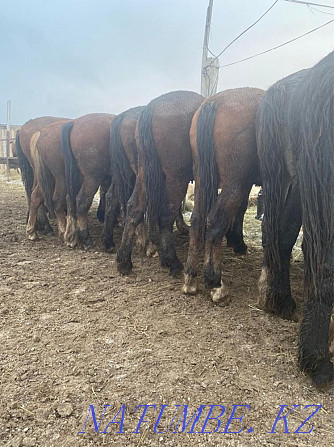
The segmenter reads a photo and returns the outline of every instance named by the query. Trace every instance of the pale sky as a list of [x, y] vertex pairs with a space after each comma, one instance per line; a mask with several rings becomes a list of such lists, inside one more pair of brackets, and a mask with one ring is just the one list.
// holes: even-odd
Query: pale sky
[[[120, 113], [128, 108], [146, 104], [155, 97], [173, 90], [192, 90], [200, 92], [200, 72], [205, 20], [208, 0], [0, 0], [1, 20], [0, 123], [5, 123], [7, 99], [12, 101], [12, 124], [21, 124], [34, 117], [51, 115], [74, 118], [92, 112]], [[220, 70], [218, 90], [247, 86], [265, 88], [294, 71], [312, 66], [334, 49], [334, 22], [324, 28], [282, 48], [248, 61]], [[262, 20], [230, 47], [220, 59], [220, 64], [229, 63], [268, 49], [300, 35], [334, 18], [334, 9], [317, 8], [327, 14], [312, 10], [305, 6], [280, 0]], [[211, 51], [216, 54], [253, 22], [272, 4], [274, 0], [214, 0], [210, 45]], [[334, 6], [334, 0], [311, 0], [315, 2]]]

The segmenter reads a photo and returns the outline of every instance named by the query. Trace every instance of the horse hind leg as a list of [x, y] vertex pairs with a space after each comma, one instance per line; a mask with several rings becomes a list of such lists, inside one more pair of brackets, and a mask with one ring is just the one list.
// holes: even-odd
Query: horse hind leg
[[244, 241], [243, 234], [243, 228], [244, 216], [247, 209], [248, 202], [248, 198], [250, 190], [249, 189], [247, 198], [245, 194], [245, 200], [242, 202], [235, 219], [232, 226], [228, 231], [226, 235], [227, 243], [229, 247], [233, 248], [234, 253], [238, 254], [243, 255], [247, 253], [247, 246]]
[[176, 225], [178, 230], [180, 234], [184, 235], [188, 235], [189, 233], [189, 226], [185, 223], [182, 212], [182, 203], [181, 206], [180, 205], [179, 210], [176, 216]]
[[131, 258], [136, 228], [144, 219], [144, 214], [146, 210], [146, 205], [147, 205], [143, 179], [143, 172], [139, 170], [133, 192], [127, 204], [127, 211], [121, 246], [117, 252], [117, 268], [120, 273], [124, 275], [129, 274], [133, 267]]
[[55, 183], [55, 187], [52, 199], [55, 213], [57, 219], [58, 225], [59, 236], [63, 238], [66, 228], [66, 217], [65, 213], [66, 205], [66, 187], [65, 178], [60, 181], [56, 179]]
[[222, 240], [229, 228], [231, 223], [236, 216], [240, 207], [240, 203], [244, 203], [247, 193], [237, 188], [230, 188], [221, 192], [218, 196], [208, 216], [207, 220], [205, 236], [205, 250], [204, 273], [204, 282], [207, 287], [212, 288], [211, 293], [211, 297], [214, 302], [223, 302], [228, 305], [229, 299], [229, 295], [227, 287], [223, 284], [221, 268], [221, 258]]
[[194, 195], [194, 206], [191, 218], [191, 225], [189, 233], [190, 238], [189, 243], [189, 247], [187, 259], [184, 274], [184, 284], [182, 290], [183, 293], [191, 295], [198, 293], [198, 260], [201, 243], [200, 213], [200, 206], [201, 208], [200, 200], [199, 187], [200, 181], [198, 177], [196, 177]]
[[29, 240], [34, 241], [38, 240], [38, 236], [36, 230], [36, 223], [38, 210], [43, 201], [43, 196], [38, 184], [36, 184], [32, 192], [30, 200], [30, 205], [29, 210], [28, 221], [26, 227], [26, 233]]
[[115, 183], [112, 181], [108, 190], [105, 197], [105, 213], [104, 217], [103, 240], [103, 244], [107, 252], [111, 252], [115, 249], [115, 244], [113, 238], [113, 230], [116, 224], [117, 220], [116, 216], [116, 212], [118, 204], [118, 197]]
[[290, 187], [288, 191], [284, 206], [278, 215], [278, 231], [276, 236], [278, 241], [277, 253], [275, 254], [270, 239], [274, 237], [273, 222], [270, 222], [265, 213], [262, 225], [262, 242], [264, 250], [264, 261], [259, 282], [259, 292], [260, 292], [258, 305], [269, 312], [274, 313], [285, 319], [293, 319], [296, 304], [291, 295], [290, 280], [290, 262], [291, 252], [298, 236], [301, 225], [301, 210], [299, 193], [296, 187]]
[[90, 208], [93, 201], [94, 196], [99, 188], [100, 183], [99, 179], [85, 177], [79, 192], [76, 199], [77, 215], [77, 236], [80, 243], [82, 243], [85, 249], [89, 249], [92, 245], [92, 241], [90, 235], [88, 225], [88, 212]]

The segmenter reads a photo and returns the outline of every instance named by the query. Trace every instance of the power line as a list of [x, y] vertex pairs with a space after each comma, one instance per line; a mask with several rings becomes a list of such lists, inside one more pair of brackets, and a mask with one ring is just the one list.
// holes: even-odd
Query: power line
[[[233, 40], [216, 56], [215, 57], [205, 68], [207, 68], [211, 66], [230, 46], [244, 34], [261, 20], [276, 4], [280, 0], [276, 0], [257, 20], [251, 25], [241, 33]], [[212, 55], [211, 51], [210, 52]]]
[[308, 5], [308, 7], [312, 12], [314, 11], [324, 14], [334, 16], [334, 14], [332, 13], [331, 13], [324, 11], [318, 9], [313, 7], [313, 6]]
[[317, 6], [329, 8], [334, 9], [334, 6], [327, 5], [315, 3], [308, 2], [304, 1], [296, 0], [283, 0], [286, 1], [295, 3], [299, 3], [301, 4]]
[[307, 35], [312, 33], [321, 28], [333, 22], [334, 22], [334, 19], [333, 19], [329, 21], [320, 26], [309, 31], [297, 37], [277, 46], [262, 52], [258, 53], [254, 55], [235, 62], [234, 62], [220, 66], [219, 68], [221, 68], [237, 64], [248, 60], [269, 52], [279, 48], [299, 39]]

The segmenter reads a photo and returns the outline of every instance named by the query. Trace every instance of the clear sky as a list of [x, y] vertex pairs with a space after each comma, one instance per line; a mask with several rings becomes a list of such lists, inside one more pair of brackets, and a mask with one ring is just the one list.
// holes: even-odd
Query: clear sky
[[[12, 101], [12, 124], [21, 124], [33, 117], [51, 115], [74, 118], [92, 112], [119, 113], [131, 107], [148, 103], [152, 99], [169, 91], [182, 89], [200, 91], [200, 71], [205, 19], [208, 0], [0, 0], [1, 22], [0, 54], [1, 58], [0, 81], [0, 123], [5, 123], [7, 98]], [[248, 86], [266, 88], [281, 78], [297, 70], [311, 66], [334, 49], [334, 22], [326, 27], [289, 45], [246, 62], [220, 70], [218, 91], [229, 88]], [[230, 47], [220, 59], [221, 64], [235, 61], [280, 44], [310, 30], [333, 18], [334, 9], [317, 8], [328, 14], [312, 10], [305, 6], [280, 0], [262, 20]], [[274, 0], [214, 0], [210, 45], [211, 52], [217, 54], [238, 34], [251, 24], [272, 4]], [[334, 0], [311, 0], [334, 6]]]

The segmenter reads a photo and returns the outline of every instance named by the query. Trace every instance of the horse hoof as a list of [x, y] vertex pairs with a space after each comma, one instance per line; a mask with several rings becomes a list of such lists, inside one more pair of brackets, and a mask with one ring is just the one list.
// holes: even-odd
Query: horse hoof
[[247, 245], [245, 244], [244, 244], [237, 246], [233, 247], [234, 253], [240, 255], [245, 255], [247, 252]]
[[331, 389], [334, 381], [334, 377], [333, 366], [332, 362], [328, 359], [323, 359], [317, 364], [316, 368], [312, 369], [313, 370], [306, 371], [310, 377], [313, 383], [318, 389], [322, 390], [326, 390]]
[[170, 275], [174, 277], [176, 276], [183, 271], [184, 268], [182, 263], [178, 260], [174, 262], [172, 263], [174, 264], [170, 265]]
[[146, 256], [148, 257], [152, 257], [154, 258], [159, 256], [159, 254], [155, 245], [151, 242], [149, 242], [146, 249]]
[[130, 261], [122, 262], [118, 262], [117, 264], [117, 268], [118, 272], [122, 275], [127, 275], [131, 273], [133, 266], [131, 260]]
[[39, 239], [38, 235], [36, 233], [32, 233], [34, 234], [27, 235], [28, 240], [33, 241], [38, 241]]
[[195, 277], [188, 275], [190, 274], [185, 274], [184, 277], [184, 284], [182, 288], [182, 292], [185, 294], [192, 295], [196, 294], [198, 291], [197, 279]]
[[212, 289], [211, 294], [211, 298], [214, 303], [218, 303], [222, 304], [226, 306], [227, 305], [231, 302], [231, 298], [227, 289], [223, 284], [221, 287]]

